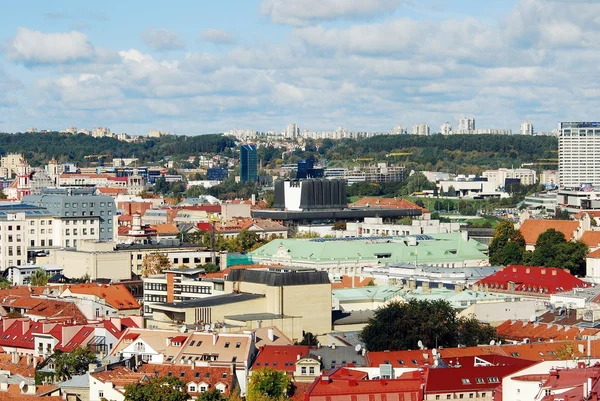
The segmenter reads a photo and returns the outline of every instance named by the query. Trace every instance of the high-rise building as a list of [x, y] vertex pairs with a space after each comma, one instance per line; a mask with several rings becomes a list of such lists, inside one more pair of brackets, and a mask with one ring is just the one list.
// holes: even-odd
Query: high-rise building
[[417, 123], [419, 124], [414, 124], [412, 130], [412, 134], [415, 135], [428, 136], [430, 133], [430, 127], [425, 123]]
[[521, 123], [520, 134], [523, 135], [533, 135], [534, 133], [534, 129], [532, 123], [528, 121], [525, 121]]
[[450, 123], [449, 122], [445, 122], [447, 123], [442, 124], [440, 128], [440, 133], [443, 135], [451, 135], [452, 133], [452, 127]]
[[241, 146], [240, 153], [241, 153], [240, 160], [240, 178], [242, 182], [255, 181], [258, 179], [258, 168], [257, 149], [255, 144], [245, 144]]
[[458, 123], [457, 132], [461, 134], [467, 134], [475, 130], [475, 119], [471, 117], [472, 118], [468, 118], [465, 117], [458, 119]]
[[563, 188], [579, 188], [583, 186], [590, 186], [600, 187], [600, 122], [561, 122], [559, 125], [559, 144], [558, 148], [559, 160], [559, 185]]
[[288, 124], [283, 135], [287, 138], [295, 139], [296, 138], [300, 135], [300, 131], [298, 125], [293, 123], [289, 124]]

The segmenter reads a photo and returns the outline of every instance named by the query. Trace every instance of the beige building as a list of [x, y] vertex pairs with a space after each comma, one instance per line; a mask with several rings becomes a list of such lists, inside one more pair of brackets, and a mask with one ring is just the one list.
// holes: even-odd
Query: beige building
[[175, 323], [196, 324], [217, 324], [226, 323], [251, 329], [266, 325], [275, 325], [293, 341], [301, 341], [303, 331], [310, 332], [317, 336], [323, 336], [331, 331], [331, 285], [326, 273], [310, 269], [293, 270], [281, 268], [271, 268], [269, 269], [235, 269], [229, 272], [225, 282], [225, 295], [217, 296], [182, 302], [170, 302], [153, 305], [153, 318], [147, 324], [159, 327], [167, 327]]

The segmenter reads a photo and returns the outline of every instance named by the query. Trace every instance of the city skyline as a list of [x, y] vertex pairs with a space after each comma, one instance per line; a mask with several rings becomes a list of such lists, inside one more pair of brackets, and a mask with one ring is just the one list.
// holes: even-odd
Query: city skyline
[[412, 2], [400, 0], [346, 1], [342, 5], [332, 0], [321, 0], [313, 8], [310, 1], [257, 0], [240, 4], [231, 0], [203, 6], [184, 1], [175, 7], [156, 2], [107, 3], [82, 5], [70, 0], [59, 5], [37, 1], [26, 6], [14, 4], [0, 16], [0, 112], [0, 131], [17, 132], [31, 127], [60, 130], [72, 125], [85, 127], [108, 126], [114, 131], [139, 135], [155, 129], [186, 135], [226, 131], [234, 127], [246, 127], [264, 131], [284, 128], [291, 120], [320, 132], [341, 125], [352, 131], [386, 131], [399, 124], [409, 127], [424, 121], [435, 131], [448, 120], [454, 127], [458, 118], [475, 116], [478, 127], [496, 127], [519, 132], [522, 121], [530, 121], [540, 133], [555, 129], [559, 121], [595, 120], [592, 104], [596, 94], [593, 76], [598, 52], [594, 52], [600, 32], [592, 19], [600, 5], [584, 0], [566, 3], [555, 0], [490, 1], [485, 3], [463, 0], [447, 4], [434, 1]]

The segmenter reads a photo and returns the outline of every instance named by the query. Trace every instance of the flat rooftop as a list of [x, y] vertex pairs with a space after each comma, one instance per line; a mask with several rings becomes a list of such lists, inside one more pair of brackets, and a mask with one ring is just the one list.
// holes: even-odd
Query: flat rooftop
[[152, 309], [166, 310], [178, 312], [184, 309], [190, 308], [209, 307], [218, 306], [248, 301], [266, 297], [262, 294], [244, 293], [232, 293], [222, 295], [214, 296], [196, 300], [192, 300], [174, 303], [175, 302], [165, 303], [161, 303], [152, 305]]

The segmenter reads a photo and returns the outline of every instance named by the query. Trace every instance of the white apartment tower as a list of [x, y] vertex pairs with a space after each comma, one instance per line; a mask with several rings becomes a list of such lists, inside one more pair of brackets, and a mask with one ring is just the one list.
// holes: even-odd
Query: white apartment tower
[[445, 122], [447, 123], [442, 124], [440, 128], [440, 133], [443, 135], [451, 135], [452, 133], [452, 127], [450, 123], [449, 122]]
[[475, 130], [475, 119], [471, 117], [472, 118], [468, 118], [464, 117], [458, 120], [458, 127], [457, 129], [459, 133], [466, 133], [471, 132]]
[[561, 122], [559, 125], [559, 144], [558, 148], [559, 160], [559, 186], [562, 188], [579, 188], [584, 185], [587, 186], [591, 185], [596, 187], [600, 187], [600, 122]]
[[520, 134], [523, 135], [533, 135], [534, 131], [534, 129], [532, 123], [528, 121], [525, 121], [521, 123]]
[[285, 138], [289, 138], [293, 139], [297, 138], [300, 134], [300, 132], [299, 128], [297, 124], [291, 123], [292, 124], [288, 124], [284, 132], [284, 134]]
[[428, 136], [430, 133], [430, 127], [425, 123], [417, 123], [419, 124], [414, 124], [412, 128], [412, 134], [415, 135]]

